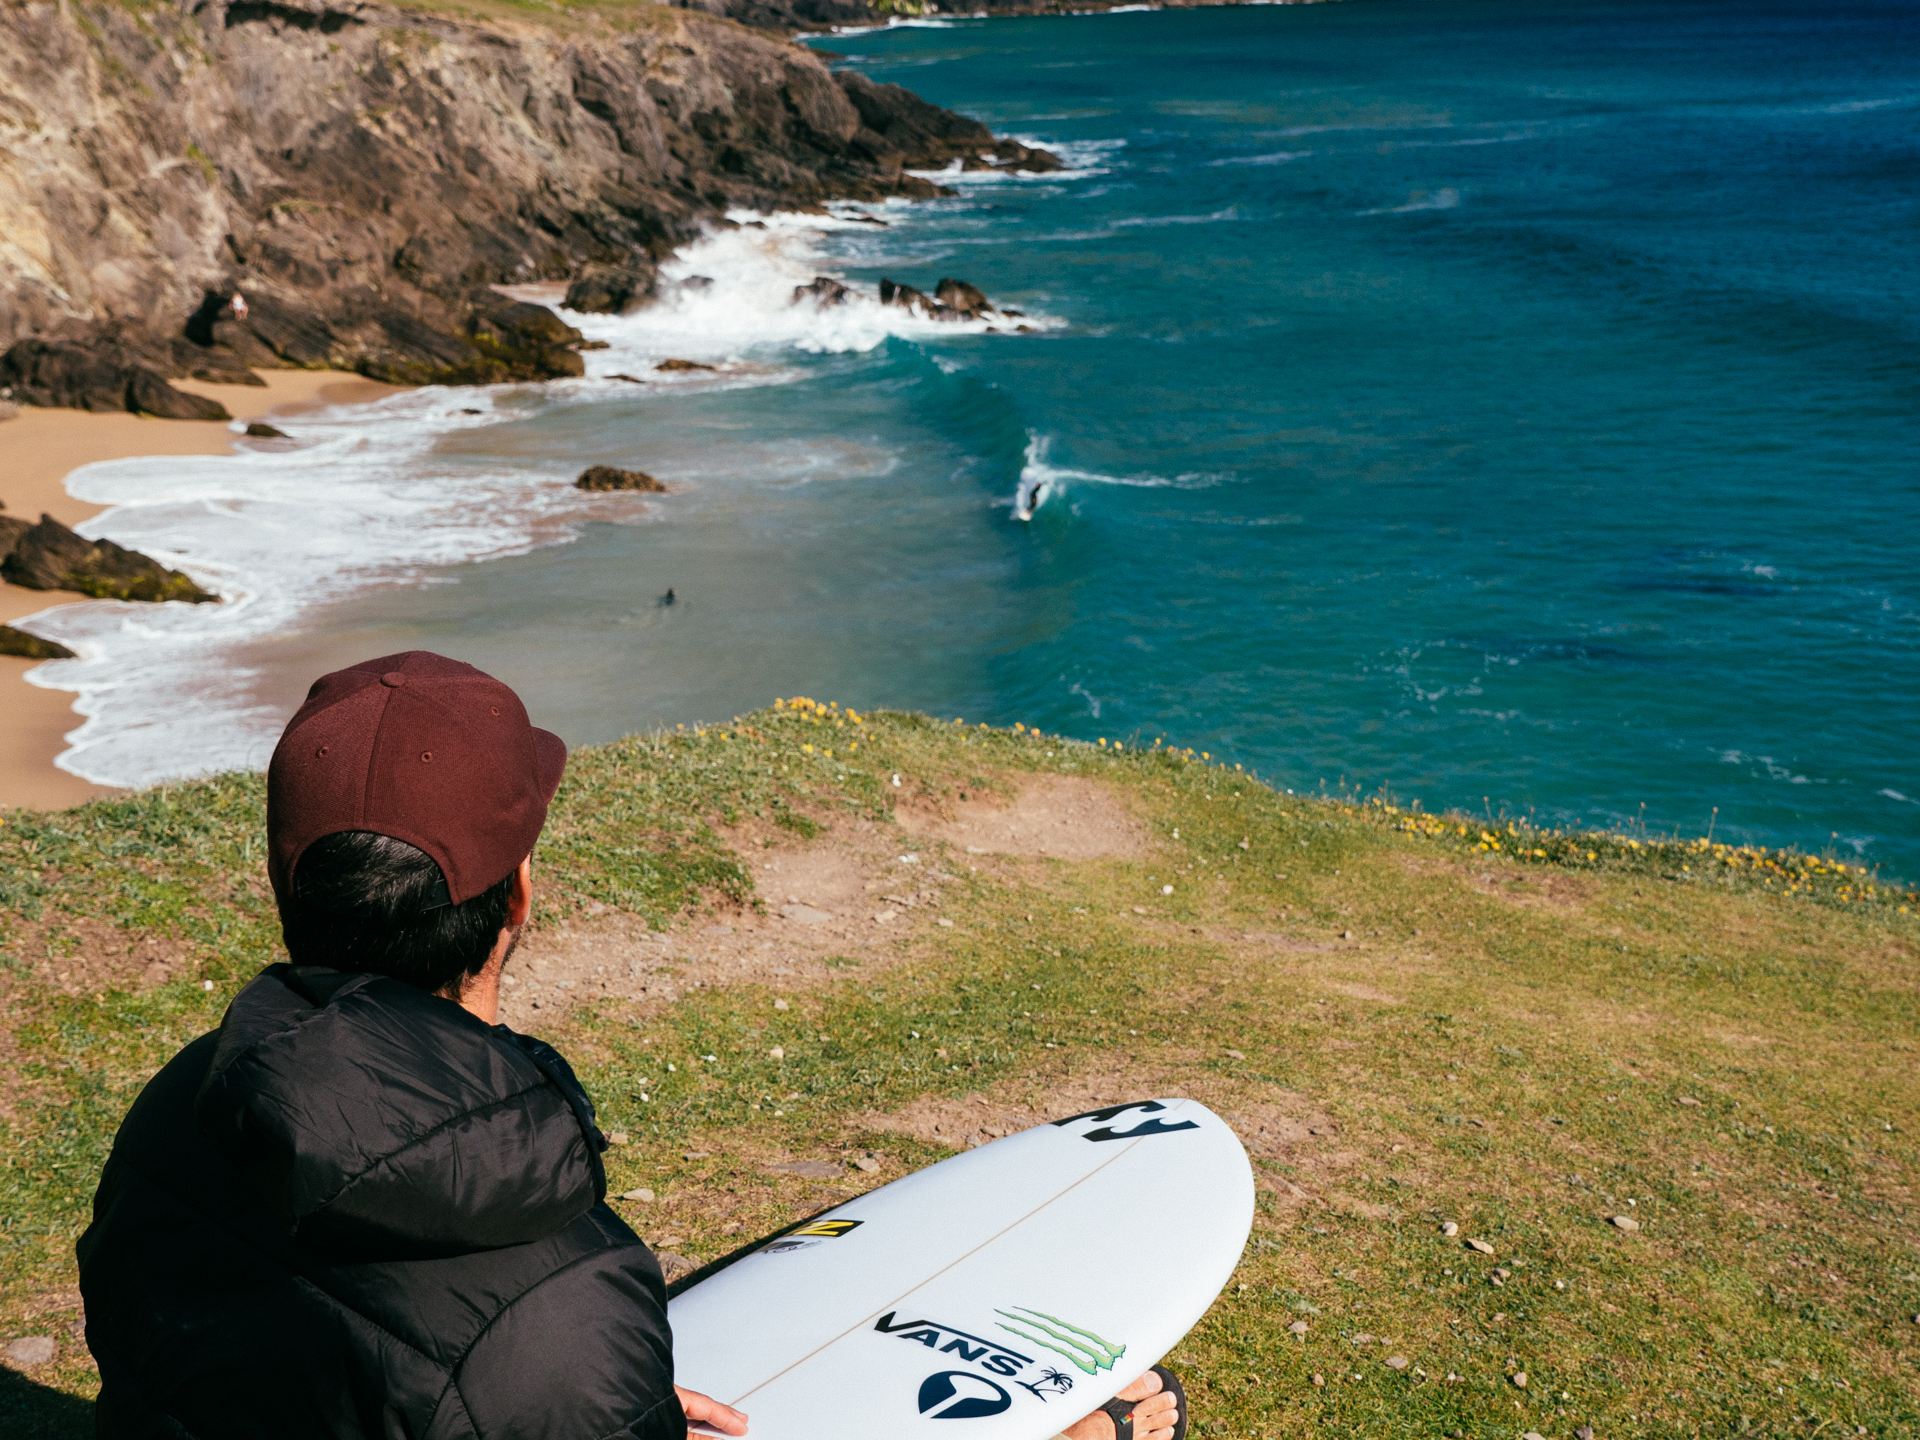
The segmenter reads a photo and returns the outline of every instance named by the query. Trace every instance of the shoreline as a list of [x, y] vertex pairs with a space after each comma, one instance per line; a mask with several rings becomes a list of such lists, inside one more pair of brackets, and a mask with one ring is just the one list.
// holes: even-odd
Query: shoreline
[[[79, 500], [67, 493], [66, 479], [75, 469], [91, 463], [156, 455], [225, 455], [237, 438], [227, 422], [156, 419], [128, 414], [22, 407], [16, 418], [0, 424], [11, 467], [0, 491], [6, 514], [36, 521], [43, 512], [72, 527], [103, 513], [106, 507]], [[6, 720], [0, 727], [0, 808], [61, 809], [122, 792], [69, 774], [54, 763], [81, 718], [73, 710], [74, 693], [27, 683], [26, 672], [45, 662], [0, 655], [0, 693]], [[178, 380], [176, 388], [219, 400], [240, 421], [296, 414], [329, 406], [373, 401], [400, 389], [344, 371], [263, 370], [264, 388]], [[86, 599], [70, 592], [33, 590], [0, 581], [0, 625]]]

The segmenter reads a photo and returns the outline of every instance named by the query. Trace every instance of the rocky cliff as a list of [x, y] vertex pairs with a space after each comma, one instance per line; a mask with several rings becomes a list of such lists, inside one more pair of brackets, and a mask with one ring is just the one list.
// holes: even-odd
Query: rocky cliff
[[[164, 383], [170, 377], [245, 380], [252, 365], [336, 366], [399, 382], [481, 382], [579, 373], [578, 335], [547, 310], [506, 300], [493, 285], [594, 276], [585, 292], [610, 304], [645, 303], [654, 263], [735, 207], [788, 208], [839, 198], [936, 195], [939, 187], [909, 172], [948, 164], [1044, 166], [1053, 158], [992, 136], [982, 125], [855, 74], [832, 75], [820, 58], [789, 40], [701, 11], [629, 2], [587, 24], [459, 18], [357, 0], [127, 0], [0, 3], [0, 398], [172, 414], [207, 413], [204, 404]], [[226, 303], [236, 290], [249, 301], [243, 320]]]

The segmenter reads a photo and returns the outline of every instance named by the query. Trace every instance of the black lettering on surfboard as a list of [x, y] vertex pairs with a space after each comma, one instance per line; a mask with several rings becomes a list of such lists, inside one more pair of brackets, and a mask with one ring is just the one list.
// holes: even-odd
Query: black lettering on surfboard
[[1096, 1142], [1144, 1137], [1200, 1128], [1196, 1121], [1184, 1121], [1170, 1124], [1156, 1118], [1151, 1118], [1129, 1130], [1117, 1130], [1106, 1123], [1129, 1111], [1137, 1110], [1148, 1113], [1163, 1111], [1166, 1107], [1158, 1101], [1143, 1101], [1105, 1107], [1053, 1122], [1056, 1128], [1086, 1119], [1102, 1123], [1102, 1127], [1086, 1132], [1082, 1138]]
[[1012, 1376], [1033, 1362], [1032, 1357], [995, 1341], [927, 1319], [896, 1321], [897, 1311], [887, 1313], [876, 1320], [874, 1327], [876, 1331], [919, 1343], [947, 1354], [955, 1354], [964, 1361], [981, 1365], [1002, 1376]]

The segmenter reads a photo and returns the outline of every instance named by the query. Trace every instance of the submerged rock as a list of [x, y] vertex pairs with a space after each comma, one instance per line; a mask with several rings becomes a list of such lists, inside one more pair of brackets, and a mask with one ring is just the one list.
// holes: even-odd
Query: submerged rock
[[289, 438], [285, 432], [270, 424], [262, 422], [252, 422], [247, 425], [244, 433], [249, 437], [256, 438]]
[[168, 569], [149, 557], [108, 540], [90, 541], [44, 514], [39, 523], [19, 533], [4, 561], [0, 561], [0, 579], [37, 590], [71, 590], [94, 598], [134, 601], [208, 603], [218, 599], [180, 571]]
[[844, 304], [851, 293], [846, 285], [828, 276], [816, 276], [809, 284], [798, 286], [793, 289], [791, 303], [798, 305], [809, 300], [820, 310]]
[[598, 492], [619, 491], [637, 491], [653, 493], [665, 493], [667, 488], [662, 482], [647, 473], [635, 470], [627, 470], [605, 465], [597, 465], [587, 469], [575, 480], [575, 486], [581, 490]]
[[60, 643], [42, 638], [8, 625], [0, 625], [0, 655], [39, 660], [74, 658], [75, 652]]
[[690, 372], [699, 371], [714, 372], [718, 368], [712, 365], [683, 359], [669, 358], [657, 364], [654, 368], [659, 372]]
[[997, 312], [984, 293], [970, 283], [953, 277], [943, 277], [937, 284], [935, 295], [931, 297], [913, 287], [897, 284], [889, 279], [882, 278], [878, 295], [882, 304], [899, 307], [935, 320], [952, 322], [985, 318]]

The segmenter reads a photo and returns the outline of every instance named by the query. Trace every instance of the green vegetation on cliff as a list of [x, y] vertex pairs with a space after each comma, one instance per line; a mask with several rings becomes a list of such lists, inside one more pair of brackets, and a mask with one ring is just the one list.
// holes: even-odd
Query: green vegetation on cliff
[[[1911, 1101], [1917, 1046], [1915, 899], [1837, 861], [1637, 836], [1561, 836], [1374, 799], [1287, 796], [1203, 757], [795, 702], [726, 725], [634, 739], [575, 755], [537, 859], [540, 935], [646, 936], [665, 989], [573, 1005], [534, 1027], [573, 1056], [621, 1145], [610, 1158], [617, 1205], [657, 1246], [703, 1261], [853, 1188], [876, 1184], [1091, 1088], [1194, 1094], [1241, 1126], [1262, 1183], [1255, 1230], [1236, 1280], [1173, 1358], [1187, 1373], [1199, 1435], [1572, 1435], [1910, 1435], [1920, 1429], [1920, 1239], [1914, 1227]], [[78, 1339], [72, 1249], [116, 1124], [143, 1081], [277, 951], [262, 870], [260, 779], [231, 775], [48, 815], [9, 813], [0, 829], [0, 965], [10, 1078], [0, 1097], [0, 1339], [52, 1335], [58, 1355], [0, 1387], [0, 1429], [11, 1435], [86, 1433], [94, 1374]], [[770, 867], [854, 845], [908, 896], [819, 967], [702, 970], [689, 956], [720, 927], [780, 938]], [[937, 821], [1051, 783], [1105, 796], [1133, 839], [1077, 861], [940, 841]], [[825, 1155], [812, 1178], [773, 1165]]]

